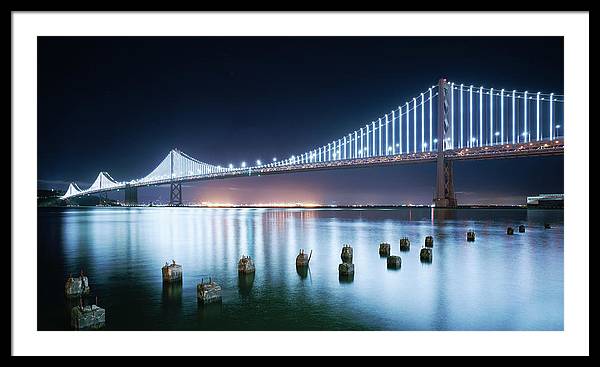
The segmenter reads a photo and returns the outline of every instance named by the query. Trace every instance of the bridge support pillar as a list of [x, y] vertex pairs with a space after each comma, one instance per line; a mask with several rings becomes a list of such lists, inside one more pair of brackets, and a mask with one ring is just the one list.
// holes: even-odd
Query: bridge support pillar
[[178, 206], [182, 205], [182, 194], [181, 183], [176, 183], [172, 182], [170, 186], [170, 200], [169, 204], [172, 206]]
[[453, 166], [452, 161], [446, 160], [442, 157], [438, 158], [436, 184], [436, 196], [434, 200], [435, 207], [456, 207], [457, 203], [454, 192], [453, 173]]
[[125, 201], [124, 201], [126, 205], [138, 205], [137, 187], [126, 187], [125, 192]]
[[457, 203], [454, 192], [453, 173], [453, 168], [452, 161], [445, 159], [445, 145], [452, 142], [445, 137], [449, 127], [448, 114], [451, 107], [450, 105], [447, 92], [449, 87], [446, 80], [442, 78], [439, 80], [438, 117], [437, 169], [436, 186], [436, 191], [434, 199], [434, 203], [436, 207], [456, 207]]

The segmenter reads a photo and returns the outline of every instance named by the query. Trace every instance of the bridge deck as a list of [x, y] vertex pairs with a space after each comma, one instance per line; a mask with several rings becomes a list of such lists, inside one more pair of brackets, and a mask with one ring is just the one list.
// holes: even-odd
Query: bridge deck
[[[189, 176], [145, 182], [133, 181], [108, 188], [83, 191], [68, 197], [75, 197], [130, 188], [166, 185], [172, 182], [179, 183], [241, 177], [292, 173], [322, 170], [357, 168], [384, 165], [392, 165], [434, 162], [437, 160], [437, 152], [420, 152], [362, 158], [347, 159], [323, 162], [268, 166], [252, 167], [228, 170], [222, 172], [202, 175]], [[455, 161], [468, 160], [501, 159], [523, 157], [560, 155], [564, 154], [564, 142], [562, 138], [557, 140], [514, 144], [507, 144], [492, 146], [448, 150], [444, 152], [446, 159]]]

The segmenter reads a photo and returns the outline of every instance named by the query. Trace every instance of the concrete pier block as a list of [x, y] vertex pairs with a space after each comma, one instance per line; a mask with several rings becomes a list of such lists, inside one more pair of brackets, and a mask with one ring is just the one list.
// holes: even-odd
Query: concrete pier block
[[425, 241], [425, 247], [427, 247], [432, 248], [433, 246], [433, 237], [431, 236], [426, 236]]
[[353, 259], [353, 248], [349, 245], [344, 245], [342, 249], [341, 255], [341, 259], [343, 263], [352, 263]]
[[251, 274], [255, 273], [255, 267], [252, 259], [248, 256], [242, 256], [238, 263], [238, 273], [241, 274]]
[[222, 299], [221, 294], [221, 287], [210, 279], [208, 283], [204, 283], [203, 278], [201, 283], [197, 285], [197, 296], [198, 302], [205, 304], [216, 302], [221, 302]]
[[431, 248], [423, 247], [420, 251], [420, 260], [423, 262], [432, 262], [432, 250]]
[[79, 330], [84, 329], [97, 329], [101, 328], [105, 326], [105, 309], [101, 308], [96, 305], [91, 305], [87, 306], [77, 306], [72, 308], [71, 313], [71, 324], [72, 328]]
[[339, 275], [342, 276], [346, 276], [353, 275], [354, 273], [354, 264], [345, 262], [340, 264], [339, 265], [338, 269], [339, 271]]
[[90, 289], [88, 280], [87, 276], [83, 276], [83, 271], [81, 271], [79, 277], [72, 277], [70, 274], [67, 279], [65, 285], [65, 295], [68, 297], [75, 297], [84, 295], [89, 293]]
[[296, 269], [297, 273], [300, 277], [301, 279], [305, 279], [308, 277], [309, 267], [307, 266], [298, 266], [297, 264]]
[[392, 255], [387, 258], [387, 268], [395, 269], [399, 269], [401, 266], [401, 257], [399, 256]]
[[382, 256], [386, 256], [386, 257], [390, 255], [391, 245], [388, 243], [381, 243], [379, 246], [379, 255]]
[[518, 229], [519, 233], [525, 233], [525, 226], [523, 225], [519, 225]]
[[512, 227], [508, 227], [507, 230], [507, 235], [513, 235], [514, 233], [514, 229]]
[[162, 274], [163, 282], [177, 282], [182, 281], [182, 266], [178, 264], [175, 263], [175, 260], [172, 260], [172, 264], [165, 263], [165, 266], [162, 267]]
[[406, 237], [400, 239], [400, 251], [409, 251], [410, 249], [410, 240]]
[[466, 237], [468, 242], [472, 242], [475, 241], [475, 233], [472, 229], [468, 231]]
[[296, 266], [299, 267], [304, 267], [309, 265], [310, 259], [312, 255], [312, 249], [309, 256], [304, 251], [302, 248], [296, 258]]

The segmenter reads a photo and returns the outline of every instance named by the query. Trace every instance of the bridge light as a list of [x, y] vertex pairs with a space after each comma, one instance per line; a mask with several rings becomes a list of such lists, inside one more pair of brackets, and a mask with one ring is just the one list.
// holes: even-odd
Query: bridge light
[[423, 144], [424, 148], [427, 148], [428, 145], [427, 142], [424, 142]]
[[556, 125], [555, 128], [558, 129], [562, 126], [560, 125]]
[[436, 138], [434, 138], [433, 141], [433, 143], [438, 143], [438, 139]]
[[278, 161], [277, 160], [277, 158], [275, 157], [271, 160], [274, 162]]
[[260, 166], [261, 164], [261, 160], [257, 160], [256, 163], [256, 164]]
[[493, 134], [496, 136], [499, 136], [500, 134], [501, 133], [497, 131]]
[[242, 162], [241, 165], [242, 168], [245, 168], [246, 166], [246, 162]]

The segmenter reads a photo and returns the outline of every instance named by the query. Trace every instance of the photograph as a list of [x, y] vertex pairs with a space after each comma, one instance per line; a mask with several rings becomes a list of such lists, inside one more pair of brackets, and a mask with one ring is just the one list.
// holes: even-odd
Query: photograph
[[[38, 35], [30, 43], [35, 54], [34, 127], [29, 133], [38, 206], [29, 213], [32, 260], [33, 333], [92, 341], [113, 334], [128, 340], [126, 332], [159, 332], [158, 340], [181, 335], [162, 332], [202, 332], [207, 341], [218, 332], [236, 332], [337, 332], [327, 338], [377, 333], [407, 338], [417, 332], [478, 332], [547, 332], [556, 336], [566, 332], [566, 245], [590, 246], [567, 241], [564, 234], [580, 221], [566, 219], [565, 206], [577, 206], [580, 196], [569, 196], [564, 148], [580, 144], [571, 132], [583, 126], [565, 105], [572, 97], [565, 78], [567, 40], [561, 35], [501, 35], [255, 34], [251, 32], [234, 35], [88, 34], [76, 35], [54, 33]], [[13, 286], [18, 265], [13, 259]], [[98, 354], [93, 348], [79, 353]], [[13, 309], [21, 302], [13, 297]]]

